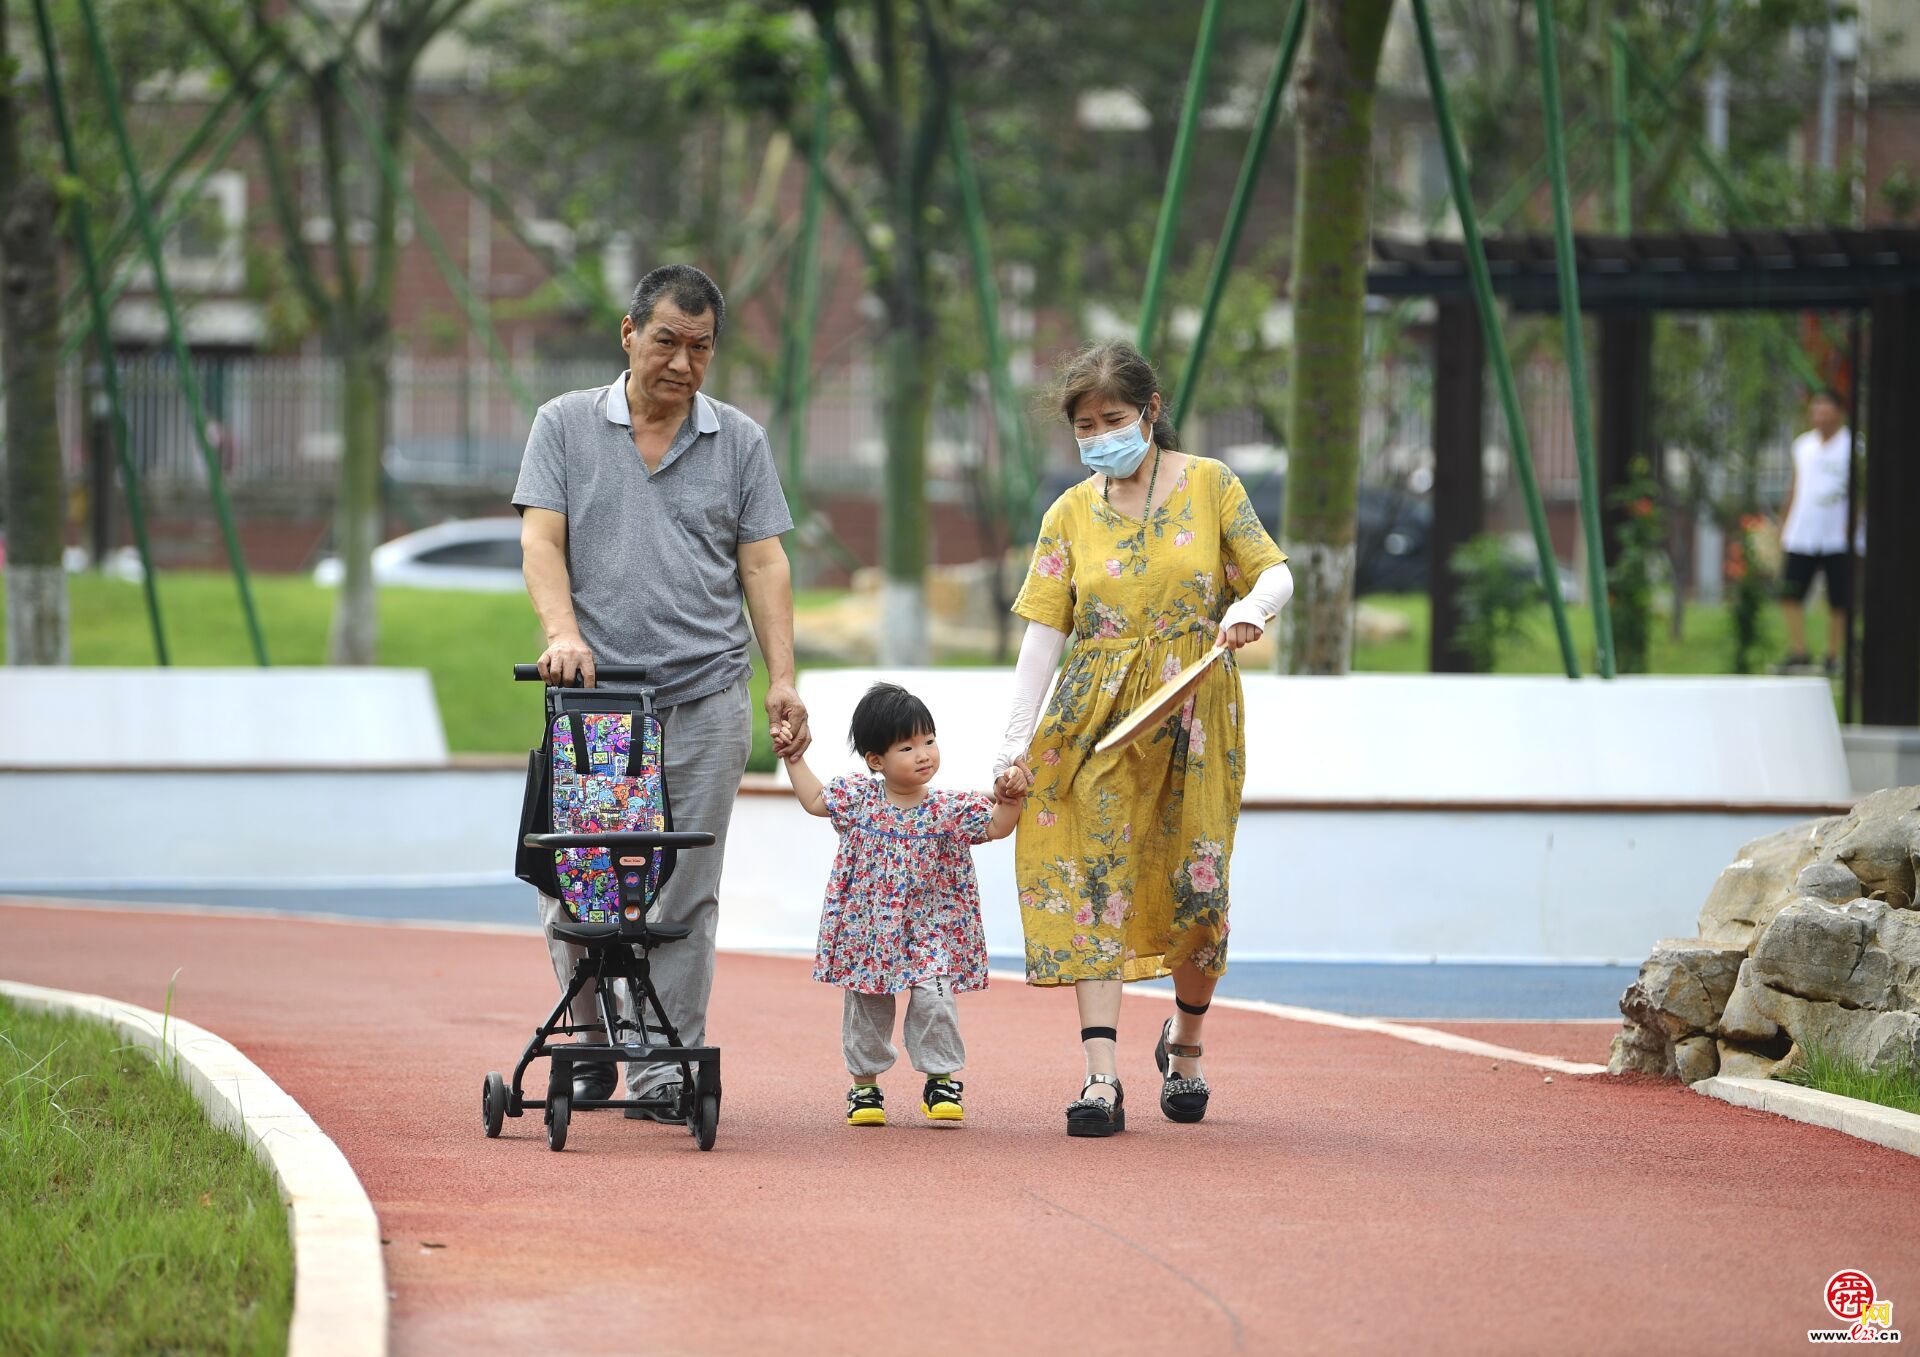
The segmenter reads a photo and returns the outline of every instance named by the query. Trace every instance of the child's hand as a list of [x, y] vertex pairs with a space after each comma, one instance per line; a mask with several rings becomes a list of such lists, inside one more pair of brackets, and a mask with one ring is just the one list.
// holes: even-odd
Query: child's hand
[[[772, 725], [770, 735], [776, 746], [790, 745], [792, 741], [792, 728], [790, 722], [784, 721]], [[797, 762], [802, 755], [800, 750], [794, 749], [784, 756], [784, 761], [790, 764]]]
[[1001, 773], [995, 784], [995, 795], [1003, 800], [1019, 800], [1026, 796], [1032, 784], [1031, 773], [1024, 755]]

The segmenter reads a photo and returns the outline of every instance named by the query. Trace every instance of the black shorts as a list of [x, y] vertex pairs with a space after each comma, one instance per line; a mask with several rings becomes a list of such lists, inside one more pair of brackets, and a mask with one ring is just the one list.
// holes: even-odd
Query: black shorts
[[1817, 574], [1824, 574], [1829, 605], [1836, 610], [1847, 610], [1850, 600], [1849, 584], [1850, 580], [1849, 558], [1846, 553], [1822, 554], [1805, 554], [1788, 552], [1782, 583], [1782, 597], [1794, 601], [1804, 601]]

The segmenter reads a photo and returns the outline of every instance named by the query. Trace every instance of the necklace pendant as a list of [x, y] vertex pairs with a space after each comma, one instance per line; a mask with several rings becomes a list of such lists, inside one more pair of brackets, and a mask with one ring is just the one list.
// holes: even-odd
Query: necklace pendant
[[[1156, 445], [1154, 459], [1147, 487], [1141, 524], [1143, 529], [1150, 526], [1154, 509], [1153, 498], [1157, 482], [1157, 475], [1161, 462], [1162, 450]], [[1110, 509], [1112, 479], [1109, 475], [1103, 482], [1103, 496]]]

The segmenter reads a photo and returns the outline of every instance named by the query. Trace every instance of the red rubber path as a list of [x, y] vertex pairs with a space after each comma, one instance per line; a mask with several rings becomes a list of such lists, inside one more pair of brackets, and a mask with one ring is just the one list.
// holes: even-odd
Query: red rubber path
[[[1157, 1115], [1150, 1048], [1165, 1000], [1130, 998], [1121, 1023], [1131, 1126], [1112, 1141], [1067, 1140], [1060, 1113], [1079, 1072], [1068, 996], [1002, 983], [962, 1004], [971, 1057], [965, 1127], [917, 1125], [917, 1079], [901, 1065], [885, 1081], [895, 1126], [853, 1130], [840, 1122], [839, 998], [794, 960], [727, 955], [720, 962], [711, 1036], [725, 1048], [725, 1104], [717, 1149], [701, 1155], [683, 1130], [578, 1113], [564, 1154], [546, 1150], [535, 1114], [484, 1140], [477, 1105], [482, 1074], [510, 1065], [555, 994], [542, 947], [532, 935], [0, 905], [0, 977], [106, 994], [158, 1009], [176, 967], [175, 1011], [237, 1043], [310, 1111], [357, 1168], [384, 1224], [397, 1353], [1143, 1353], [1750, 1353], [1806, 1351], [1830, 1273], [1864, 1268], [1920, 1343], [1920, 1160], [1661, 1084], [1567, 1076], [1244, 1011], [1219, 1009], [1207, 1028], [1215, 1106], [1204, 1125], [1178, 1128]], [[1601, 1044], [1591, 1027], [1539, 1045], [1589, 1055]]]

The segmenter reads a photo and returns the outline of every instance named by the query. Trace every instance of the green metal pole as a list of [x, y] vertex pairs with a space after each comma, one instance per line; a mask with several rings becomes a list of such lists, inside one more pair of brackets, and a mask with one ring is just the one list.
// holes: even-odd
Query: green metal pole
[[1476, 308], [1490, 356], [1539, 561], [1543, 586], [1553, 617], [1565, 671], [1570, 679], [1579, 677], [1578, 661], [1565, 607], [1506, 341], [1492, 287], [1483, 245], [1470, 194], [1468, 176], [1442, 74], [1427, 0], [1411, 0], [1430, 94], [1447, 164], [1451, 191], [1460, 222]]
[[[131, 455], [130, 442], [107, 311], [101, 292], [98, 263], [91, 238], [85, 194], [74, 194], [67, 205], [90, 307], [92, 327], [98, 346], [130, 522], [141, 567], [144, 598], [158, 665], [170, 666], [170, 656], [158, 597], [156, 573], [148, 540], [139, 471]], [[80, 181], [79, 161], [66, 110], [54, 38], [45, 0], [34, 0], [35, 19], [52, 112], [68, 177]]]
[[170, 340], [208, 476], [209, 485], [257, 664], [267, 666], [269, 660], [217, 454], [208, 435], [202, 397], [194, 372], [177, 305], [166, 276], [162, 245], [129, 137], [113, 73], [92, 0], [78, 1], [115, 141], [139, 225], [143, 247], [154, 276], [154, 288], [167, 319]]
[[1157, 328], [1167, 265], [1170, 257], [1196, 134], [1206, 93], [1206, 80], [1216, 34], [1220, 0], [1207, 0], [1202, 15], [1166, 187], [1161, 204], [1138, 329], [1138, 348], [1148, 351]]
[[1556, 24], [1550, 0], [1535, 0], [1546, 145], [1552, 188], [1557, 281], [1569, 379], [1573, 430], [1581, 492], [1581, 515], [1586, 544], [1587, 576], [1595, 634], [1596, 665], [1603, 679], [1615, 677], [1614, 650], [1606, 571], [1606, 549], [1599, 509], [1599, 489], [1592, 425], [1570, 200], [1567, 181], [1557, 69]]
[[[151, 190], [156, 200], [165, 198], [177, 176], [200, 150], [238, 95], [237, 86], [225, 92], [162, 171]], [[99, 252], [110, 259], [116, 257], [137, 228], [134, 218], [129, 213], [117, 223]], [[68, 286], [62, 301], [62, 312], [73, 312], [84, 305], [84, 283], [76, 281]]]
[[1174, 400], [1172, 420], [1176, 427], [1184, 421], [1203, 366], [1217, 312], [1237, 249], [1241, 232], [1265, 158], [1283, 94], [1296, 58], [1304, 27], [1307, 0], [1294, 0], [1283, 34], [1281, 46], [1256, 115], [1253, 132], [1245, 154], [1219, 246], [1212, 263], [1198, 327]]
[[1615, 232], [1623, 236], [1632, 234], [1633, 226], [1631, 187], [1631, 148], [1625, 36], [1616, 28], [1612, 33], [1610, 47], [1611, 114], [1613, 123], [1612, 157]]
[[[208, 178], [220, 168], [241, 136], [245, 134], [291, 73], [290, 68], [283, 68], [273, 81], [256, 94], [237, 122], [230, 128], [186, 187], [174, 197], [159, 219], [157, 228], [163, 239], [192, 206]], [[123, 294], [133, 276], [134, 260], [126, 259], [109, 271], [105, 299], [109, 308]], [[137, 222], [131, 220], [122, 223], [103, 251], [109, 258], [117, 255], [125, 243], [126, 236], [137, 230]], [[77, 333], [68, 339], [62, 353], [63, 361], [73, 358], [82, 339]], [[165, 193], [165, 177], [154, 189], [156, 196]]]
[[444, 279], [482, 339], [499, 373], [529, 418], [540, 406], [514, 370], [487, 312], [474, 295], [464, 275], [453, 260], [430, 217], [401, 174], [394, 151], [361, 103], [350, 76], [339, 81], [347, 104], [393, 193], [410, 208], [414, 223]]
[[[1705, 7], [1686, 48], [1651, 83], [1653, 90], [1664, 92], [1680, 81], [1702, 56], [1717, 21], [1718, 4], [1710, 4]], [[1482, 224], [1496, 230], [1509, 219], [1538, 187], [1548, 167], [1547, 158], [1544, 154], [1533, 163], [1528, 172], [1506, 190], [1487, 211]], [[1587, 113], [1574, 123], [1567, 133], [1569, 147], [1577, 145], [1593, 130], [1599, 120], [1595, 113]]]

